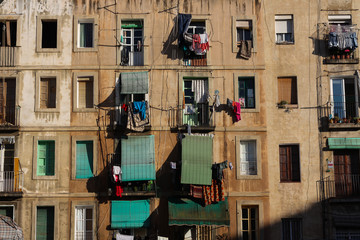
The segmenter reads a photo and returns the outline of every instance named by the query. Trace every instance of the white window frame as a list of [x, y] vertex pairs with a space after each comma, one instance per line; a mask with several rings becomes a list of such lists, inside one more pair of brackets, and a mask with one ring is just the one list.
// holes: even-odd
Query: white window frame
[[[87, 52], [98, 51], [98, 16], [74, 16], [74, 44], [73, 46], [74, 52]], [[93, 23], [93, 46], [91, 47], [80, 47], [80, 23]]]
[[329, 24], [334, 25], [340, 24], [341, 25], [351, 25], [352, 23], [352, 15], [350, 14], [329, 14], [328, 16], [328, 20]]
[[[91, 232], [92, 239], [95, 239], [93, 238], [94, 234], [94, 206], [87, 206], [77, 205], [79, 206], [75, 206], [75, 216], [74, 214], [75, 220], [75, 227], [74, 234], [75, 232], [74, 239], [77, 240], [84, 240], [88, 239], [86, 237], [88, 232]], [[92, 229], [91, 231], [87, 231], [86, 228], [86, 221], [89, 219], [86, 219], [86, 211], [87, 209], [91, 209], [92, 210], [92, 214], [91, 219]], [[83, 215], [82, 214], [83, 219], [78, 220], [78, 211], [81, 211]], [[84, 226], [81, 226], [85, 229], [82, 229], [80, 232], [78, 222], [81, 221]], [[78, 233], [82, 234], [83, 236], [79, 238], [77, 236]], [[85, 220], [85, 224], [84, 222]]]
[[[276, 44], [294, 44], [294, 19], [292, 13], [290, 16], [290, 14], [288, 15], [275, 15], [275, 40]], [[288, 28], [286, 32], [285, 31], [281, 31], [281, 33], [279, 29], [277, 29], [277, 22], [286, 22], [288, 27], [289, 25], [289, 20], [291, 24], [291, 29]], [[285, 40], [286, 38], [286, 34], [291, 34], [291, 37], [290, 41]], [[278, 40], [278, 36], [282, 36], [282, 40]]]
[[242, 231], [243, 233], [242, 224], [242, 208], [245, 207], [257, 207], [258, 212], [257, 213], [258, 217], [258, 221], [257, 225], [258, 229], [256, 230], [257, 232], [257, 236], [258, 236], [257, 240], [263, 239], [264, 235], [264, 219], [263, 221], [264, 215], [263, 216], [264, 209], [263, 202], [260, 200], [237, 200], [236, 203], [237, 224], [237, 235], [238, 239], [243, 239]]
[[[239, 145], [240, 143], [240, 174], [243, 175], [257, 175], [257, 171], [256, 148], [256, 140], [240, 140]], [[252, 158], [251, 155], [255, 155]], [[251, 148], [252, 150], [254, 152], [251, 152]], [[255, 166], [250, 166], [253, 165]]]
[[[95, 107], [98, 103], [98, 73], [96, 72], [74, 72], [73, 81], [73, 112], [95, 112], [97, 111]], [[78, 79], [83, 77], [88, 77], [92, 78], [93, 82], [93, 102], [94, 106], [91, 108], [81, 107], [80, 108], [78, 104], [79, 92], [78, 94], [79, 88]]]
[[[121, 35], [123, 38], [123, 42], [121, 45], [120, 52], [122, 51], [123, 47], [130, 47], [129, 58], [129, 66], [144, 66], [144, 26], [141, 28], [122, 28], [121, 31]], [[140, 51], [134, 51], [137, 45], [134, 40], [135, 36], [135, 32], [138, 32], [141, 31], [142, 47], [141, 45], [142, 50]], [[130, 31], [131, 35], [131, 37], [125, 37], [131, 39], [131, 43], [125, 43], [124, 31]], [[142, 20], [138, 20], [142, 22], [144, 21]]]
[[12, 218], [15, 222], [15, 205], [9, 204], [10, 205], [2, 204], [1, 206], [0, 204], [0, 209], [2, 207], [6, 208], [11, 207], [12, 209], [13, 214], [11, 215], [13, 215]]
[[70, 239], [73, 240], [77, 240], [76, 235], [76, 226], [77, 222], [76, 215], [76, 208], [92, 208], [93, 212], [92, 213], [92, 239], [97, 239], [96, 236], [96, 223], [97, 225], [96, 212], [98, 211], [98, 207], [96, 201], [88, 201], [78, 200], [74, 200], [72, 201], [71, 202], [71, 221], [70, 226], [72, 226], [70, 230], [71, 232]]
[[[261, 137], [259, 136], [253, 135], [255, 136], [235, 136], [235, 140], [236, 158], [236, 179], [260, 179], [262, 178], [261, 167]], [[241, 167], [242, 169], [241, 155], [242, 157], [241, 148], [241, 142], [248, 142], [250, 141], [255, 142], [255, 146], [256, 150], [255, 152], [256, 156], [256, 175], [250, 175], [242, 174]]]

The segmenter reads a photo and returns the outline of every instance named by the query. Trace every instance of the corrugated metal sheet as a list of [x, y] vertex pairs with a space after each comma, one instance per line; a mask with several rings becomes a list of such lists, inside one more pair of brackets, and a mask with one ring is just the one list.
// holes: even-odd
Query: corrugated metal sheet
[[148, 78], [148, 72], [127, 72], [125, 73], [121, 73], [121, 84], [120, 93], [123, 94], [144, 94], [148, 93]]
[[150, 204], [149, 200], [136, 200], [132, 201], [111, 201], [111, 228], [133, 228], [150, 227]]
[[128, 139], [121, 139], [121, 161], [122, 177], [122, 181], [134, 181], [151, 180], [155, 180], [155, 158], [154, 135], [149, 135], [147, 136], [128, 136]]
[[184, 139], [182, 139], [182, 157], [181, 180], [182, 185], [183, 184], [211, 185], [212, 175], [212, 171], [211, 169], [213, 158], [212, 138], [209, 136], [202, 136], [186, 135]]
[[360, 149], [360, 138], [328, 138], [328, 143], [329, 149]]
[[208, 205], [205, 207], [198, 203], [187, 199], [180, 199], [170, 198], [168, 203], [169, 215], [169, 225], [208, 225], [229, 226], [230, 222], [229, 217], [228, 206], [228, 202], [226, 197], [224, 201], [219, 202], [215, 204]]

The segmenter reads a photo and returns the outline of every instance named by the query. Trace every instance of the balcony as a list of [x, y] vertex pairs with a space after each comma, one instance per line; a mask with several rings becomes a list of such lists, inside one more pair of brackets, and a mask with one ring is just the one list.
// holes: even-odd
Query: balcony
[[0, 67], [14, 67], [16, 62], [15, 60], [16, 60], [17, 51], [17, 47], [0, 47]]
[[329, 53], [329, 56], [328, 56], [323, 59], [323, 63], [326, 64], [358, 64], [359, 62], [358, 51], [354, 51], [352, 52], [347, 53], [345, 52], [333, 53]]
[[23, 189], [22, 188], [24, 179], [24, 175], [23, 171], [0, 171], [0, 196], [4, 197], [9, 196], [11, 197], [16, 196], [21, 196], [22, 194]]
[[169, 118], [170, 122], [169, 123], [171, 128], [176, 128], [180, 130], [186, 130], [187, 126], [191, 126], [191, 129], [197, 130], [210, 131], [215, 129], [215, 120], [213, 106], [211, 106], [207, 103], [198, 103], [195, 108], [192, 109], [194, 110], [191, 114], [186, 108], [190, 106], [185, 104], [185, 107], [181, 106], [178, 108], [174, 108], [169, 111]]
[[122, 51], [121, 54], [121, 65], [126, 66], [143, 66], [144, 64], [144, 52], [142, 51]]
[[186, 66], [207, 66], [207, 60], [206, 55], [202, 56], [195, 56], [191, 58], [184, 58], [183, 61], [183, 65]]
[[10, 130], [16, 130], [19, 128], [20, 122], [20, 106], [5, 106], [1, 107], [0, 105], [0, 129], [5, 130], [3, 129]]
[[318, 200], [322, 201], [333, 198], [349, 198], [360, 197], [360, 174], [344, 174], [342, 175], [337, 175], [334, 177], [327, 177], [322, 180], [317, 181]]

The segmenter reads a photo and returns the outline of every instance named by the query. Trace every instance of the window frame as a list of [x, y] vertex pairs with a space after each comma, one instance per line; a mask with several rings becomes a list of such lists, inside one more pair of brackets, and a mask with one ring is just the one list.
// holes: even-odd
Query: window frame
[[71, 176], [72, 180], [77, 180], [81, 181], [85, 180], [86, 181], [90, 178], [76, 178], [76, 142], [79, 141], [92, 141], [93, 143], [93, 176], [96, 176], [97, 172], [97, 168], [98, 150], [97, 148], [98, 144], [98, 140], [97, 136], [73, 136], [71, 137], [72, 145], [72, 167]]
[[[291, 81], [295, 80], [296, 94], [296, 103], [288, 102], [289, 103], [285, 105], [292, 108], [298, 108], [299, 103], [298, 84], [298, 80], [296, 76], [278, 76], [277, 79], [277, 93], [278, 103], [285, 99], [280, 99], [280, 88], [281, 84], [280, 83], [280, 79], [287, 79], [287, 78], [291, 79]], [[290, 99], [292, 99], [292, 92], [293, 90], [291, 88]], [[290, 84], [292, 88], [292, 81]]]
[[281, 239], [284, 240], [292, 240], [292, 236], [290, 236], [290, 239], [286, 238], [285, 237], [285, 225], [284, 227], [285, 222], [289, 222], [290, 226], [289, 224], [290, 229], [288, 229], [288, 232], [291, 232], [292, 227], [292, 223], [293, 224], [299, 223], [300, 225], [300, 235], [299, 240], [302, 240], [303, 238], [303, 229], [302, 218], [282, 218], [281, 221], [282, 221], [282, 225], [281, 229], [282, 229]]
[[[19, 47], [20, 45], [20, 39], [22, 26], [21, 25], [20, 16], [3, 15], [0, 15], [0, 21], [16, 21], [17, 26], [16, 37], [16, 47]], [[16, 55], [16, 56], [19, 54], [15, 53]], [[17, 60], [18, 57], [16, 57]]]
[[35, 223], [35, 225], [32, 229], [32, 239], [36, 239], [36, 233], [37, 215], [37, 207], [53, 207], [54, 209], [54, 239], [58, 239], [59, 235], [59, 225], [58, 227], [59, 221], [59, 202], [55, 201], [47, 200], [39, 202], [33, 202], [32, 205], [32, 223]]
[[[279, 144], [279, 174], [280, 183], [301, 183], [301, 158], [300, 160], [301, 151], [300, 144], [296, 143], [292, 143], [294, 144]], [[281, 163], [280, 148], [283, 147], [293, 147], [291, 146], [296, 146], [298, 151], [298, 161], [299, 167], [298, 165], [299, 173], [298, 171], [299, 176], [299, 180], [294, 180], [293, 177], [294, 179], [291, 169], [291, 176], [288, 176], [288, 179], [281, 180]], [[289, 167], [290, 164], [291, 168], [293, 164], [292, 162], [292, 155], [291, 158], [287, 158], [287, 163]], [[289, 157], [291, 155], [287, 156]]]
[[[48, 113], [55, 112], [60, 112], [60, 102], [59, 98], [60, 92], [60, 78], [61, 74], [58, 72], [50, 71], [44, 72], [40, 71], [42, 72], [36, 72], [35, 89], [36, 93], [35, 104], [35, 112], [50, 112]], [[55, 78], [56, 84], [56, 93], [55, 108], [41, 108], [40, 106], [41, 86], [41, 82], [40, 82], [42, 78]]]
[[[292, 14], [275, 14], [275, 19], [274, 17], [275, 23], [274, 30], [275, 28], [275, 43], [278, 45], [291, 45], [295, 44], [295, 31], [294, 26], [295, 28], [294, 19], [294, 15]], [[278, 41], [277, 38], [278, 34], [287, 34], [285, 33], [278, 33], [276, 28], [276, 21], [291, 21], [292, 25], [291, 28], [291, 40], [289, 41], [283, 40], [285, 41]]]
[[[149, 59], [149, 53], [150, 55], [149, 47], [151, 42], [151, 38], [148, 36], [151, 36], [151, 28], [145, 26], [149, 26], [150, 18], [149, 14], [132, 14], [130, 19], [128, 14], [119, 14], [115, 17], [117, 17], [117, 25], [121, 27], [120, 28], [117, 32], [116, 38], [117, 36], [118, 41], [120, 41], [122, 35], [122, 31], [121, 26], [122, 21], [130, 21], [141, 20], [143, 23], [143, 41], [142, 45], [143, 49], [143, 65], [139, 66], [122, 66], [122, 67], [127, 68], [134, 69], [132, 68], [147, 66], [150, 64]], [[121, 66], [121, 53], [122, 47], [119, 45], [117, 48], [117, 57], [116, 65]]]
[[[73, 75], [73, 112], [97, 112], [97, 110], [94, 106], [98, 104], [98, 72], [74, 72]], [[94, 107], [90, 108], [82, 108], [78, 107], [78, 102], [77, 100], [79, 95], [78, 94], [78, 89], [79, 91], [78, 84], [78, 78], [82, 78], [80, 77], [91, 77], [93, 80], [93, 101]]]
[[[73, 32], [74, 36], [73, 47], [73, 51], [76, 52], [94, 52], [98, 51], [98, 28], [99, 30], [98, 21], [98, 16], [94, 15], [95, 16], [85, 16], [81, 15], [79, 16], [74, 16], [74, 27]], [[86, 23], [91, 22], [93, 23], [93, 47], [80, 47], [79, 44], [80, 31], [79, 30], [79, 25], [82, 21]]]
[[15, 222], [16, 221], [15, 216], [16, 216], [15, 211], [15, 206], [16, 208], [15, 204], [12, 203], [8, 204], [1, 202], [0, 207], [1, 208], [12, 208], [12, 218]]
[[[61, 23], [60, 19], [62, 18], [55, 16], [37, 16], [37, 20], [36, 45], [36, 52], [41, 53], [56, 53], [61, 52], [61, 27]], [[42, 48], [42, 21], [45, 20], [53, 21], [56, 20], [57, 24], [57, 47], [55, 48]]]
[[258, 213], [258, 227], [257, 232], [258, 236], [257, 240], [259, 240], [263, 239], [264, 233], [264, 217], [263, 213], [264, 209], [263, 202], [260, 200], [237, 200], [236, 203], [236, 209], [237, 227], [236, 225], [237, 231], [237, 238], [242, 239], [243, 239], [242, 230], [242, 208], [245, 207], [257, 207]]
[[[261, 138], [260, 136], [252, 135], [246, 136], [238, 135], [240, 136], [235, 136], [235, 147], [236, 155], [235, 153], [236, 163], [236, 178], [237, 180], [246, 179], [262, 179], [262, 175], [261, 156]], [[256, 160], [257, 174], [255, 175], [242, 175], [241, 172], [241, 167], [240, 163], [241, 159], [240, 144], [241, 141], [255, 141], [256, 145]]]
[[255, 53], [257, 52], [257, 20], [255, 16], [232, 16], [232, 52], [234, 53], [238, 53], [239, 51], [239, 49], [237, 45], [237, 31], [236, 22], [239, 21], [251, 21], [252, 23], [252, 52]]
[[239, 97], [239, 89], [238, 82], [239, 78], [253, 78], [254, 80], [254, 84], [255, 92], [254, 90], [255, 98], [255, 108], [241, 108], [241, 112], [244, 113], [256, 112], [260, 112], [260, 81], [258, 73], [251, 73], [247, 74], [242, 72], [234, 72], [233, 75], [234, 95], [235, 102], [236, 101], [238, 101]]
[[71, 201], [71, 223], [70, 227], [71, 235], [70, 239], [73, 240], [77, 239], [76, 238], [75, 236], [76, 232], [76, 208], [79, 207], [85, 207], [92, 208], [93, 210], [92, 219], [93, 235], [92, 233], [93, 240], [96, 239], [96, 218], [97, 206], [96, 201], [88, 201], [78, 200], [75, 200]]
[[[57, 180], [58, 178], [58, 170], [60, 165], [59, 160], [58, 161], [60, 154], [59, 137], [57, 136], [34, 136], [33, 141], [33, 161], [32, 172], [33, 170], [32, 178], [35, 180], [45, 179], [48, 180]], [[54, 167], [54, 175], [50, 175], [46, 176], [37, 175], [37, 171], [38, 147], [38, 141], [55, 141], [55, 145], [54, 162], [55, 160]]]

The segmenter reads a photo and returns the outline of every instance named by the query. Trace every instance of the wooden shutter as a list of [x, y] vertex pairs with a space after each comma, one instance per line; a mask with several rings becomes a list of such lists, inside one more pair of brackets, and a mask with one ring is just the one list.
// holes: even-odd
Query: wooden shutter
[[287, 146], [281, 146], [279, 147], [279, 151], [280, 157], [279, 155], [280, 161], [280, 181], [289, 181], [290, 179], [289, 172], [289, 168], [288, 155], [289, 147]]
[[93, 108], [94, 103], [93, 98], [94, 93], [93, 88], [93, 78], [91, 77], [82, 77], [78, 79], [78, 107], [81, 108]]
[[45, 176], [46, 174], [46, 144], [42, 142], [39, 142], [38, 144], [37, 161], [37, 175], [40, 176]]
[[297, 82], [296, 78], [292, 77], [288, 78], [282, 77], [283, 78], [278, 78], [278, 101], [286, 101], [291, 104], [297, 104]]
[[6, 101], [6, 82], [1, 79], [0, 84], [0, 122], [3, 123], [5, 122], [5, 117]]
[[76, 178], [80, 179], [84, 178], [88, 178], [93, 176], [93, 142], [91, 141], [77, 141], [76, 144]]
[[56, 78], [41, 78], [40, 81], [40, 108], [55, 108], [56, 106]]
[[38, 144], [38, 148], [37, 169], [37, 175], [42, 176], [54, 175], [55, 169], [55, 142], [53, 141], [39, 141]]
[[54, 207], [37, 207], [36, 231], [36, 239], [39, 240], [47, 240], [54, 239]]

